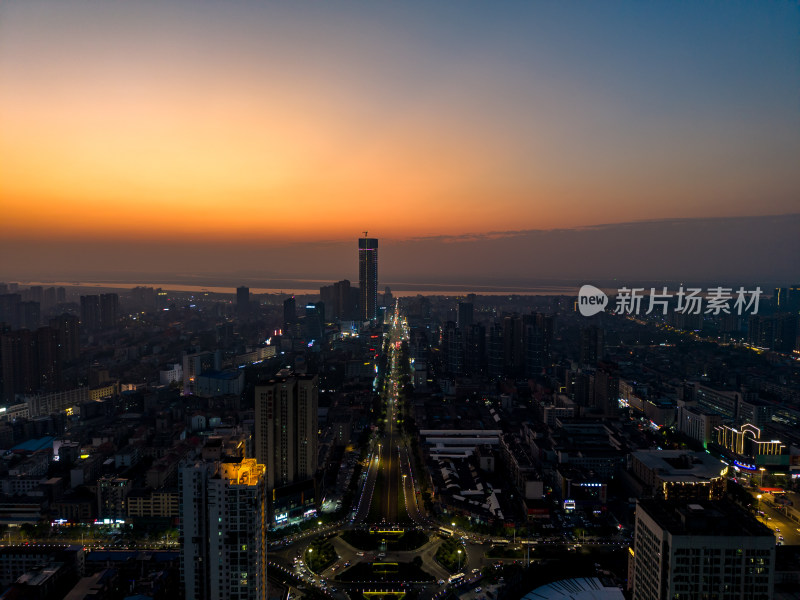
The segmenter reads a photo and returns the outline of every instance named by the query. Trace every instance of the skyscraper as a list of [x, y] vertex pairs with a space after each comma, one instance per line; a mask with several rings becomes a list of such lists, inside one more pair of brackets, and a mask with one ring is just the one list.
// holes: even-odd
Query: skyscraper
[[16, 394], [31, 394], [38, 390], [39, 385], [37, 341], [35, 332], [25, 329], [4, 333], [0, 338], [0, 356], [2, 360], [0, 368], [4, 388], [2, 394], [3, 399], [8, 402], [13, 402]]
[[100, 327], [105, 330], [112, 329], [116, 326], [119, 319], [119, 297], [117, 293], [108, 293], [106, 294], [100, 294], [99, 298], [100, 312]]
[[378, 301], [377, 297], [378, 283], [378, 239], [365, 237], [358, 240], [359, 255], [360, 314], [362, 321], [373, 321], [377, 319], [378, 313]]
[[48, 310], [52, 308], [56, 303], [56, 287], [49, 287], [44, 289], [43, 294], [42, 304], [41, 306], [43, 310]]
[[292, 297], [286, 299], [283, 303], [283, 326], [284, 334], [288, 336], [293, 324], [297, 321], [296, 308], [296, 301], [293, 295]]
[[252, 458], [227, 457], [220, 461], [200, 461], [180, 469], [180, 526], [183, 543], [181, 549], [181, 582], [184, 589], [184, 597], [199, 600], [261, 600], [267, 598], [267, 575], [266, 536], [268, 524], [267, 513], [267, 494], [264, 475], [265, 467]]
[[335, 303], [334, 312], [335, 318], [346, 320], [354, 320], [354, 308], [355, 304], [351, 290], [350, 280], [342, 280], [334, 284]]
[[250, 306], [249, 292], [249, 288], [245, 286], [238, 287], [236, 292], [237, 306], [237, 313], [240, 318], [245, 316], [248, 314]]
[[552, 343], [553, 327], [553, 317], [539, 313], [532, 313], [523, 317], [523, 340], [525, 365], [524, 370], [525, 375], [529, 377], [541, 374], [550, 365], [550, 348]]
[[119, 296], [115, 293], [109, 293], [107, 294], [80, 296], [81, 312], [81, 326], [88, 331], [95, 331], [111, 329], [115, 327], [118, 319], [119, 303]]
[[14, 400], [16, 394], [30, 394], [40, 391], [56, 391], [61, 387], [62, 361], [59, 345], [58, 331], [50, 327], [42, 327], [33, 331], [26, 329], [11, 331], [0, 334], [0, 398], [9, 402]]
[[582, 365], [595, 366], [598, 361], [603, 359], [604, 355], [604, 329], [594, 326], [589, 326], [581, 329], [580, 362]]
[[33, 301], [24, 301], [20, 303], [21, 327], [33, 331], [39, 327], [41, 319], [41, 306], [39, 302]]
[[464, 331], [473, 324], [474, 305], [469, 302], [458, 302], [458, 309], [457, 326]]
[[503, 317], [503, 346], [504, 374], [514, 377], [523, 376], [525, 351], [524, 340], [524, 325], [522, 317], [517, 315]]
[[317, 429], [318, 379], [316, 375], [299, 375], [290, 377], [277, 378], [255, 387], [255, 455], [258, 462], [266, 466], [267, 486], [270, 489], [313, 478], [317, 468]]
[[464, 339], [465, 357], [464, 361], [465, 373], [468, 375], [473, 376], [485, 371], [486, 363], [486, 328], [481, 324], [472, 324], [466, 331]]
[[71, 361], [77, 359], [80, 353], [79, 338], [79, 320], [76, 316], [65, 313], [57, 317], [50, 319], [49, 326], [58, 331], [58, 340], [60, 351], [61, 359], [65, 361]]
[[442, 328], [441, 348], [443, 365], [445, 372], [451, 375], [464, 375], [464, 358], [465, 354], [464, 347], [464, 330], [457, 327], [454, 322], [448, 321]]
[[0, 323], [4, 323], [9, 326], [11, 330], [20, 328], [21, 312], [20, 306], [21, 302], [21, 295], [16, 293], [0, 294]]
[[62, 360], [59, 343], [59, 331], [50, 327], [42, 327], [37, 329], [35, 342], [37, 349], [37, 361], [39, 384], [39, 389], [46, 391], [56, 391], [61, 387], [62, 365]]
[[310, 344], [314, 340], [321, 341], [324, 335], [325, 323], [325, 305], [322, 301], [312, 304], [307, 304], [305, 308], [305, 318], [303, 323], [304, 329], [305, 341]]

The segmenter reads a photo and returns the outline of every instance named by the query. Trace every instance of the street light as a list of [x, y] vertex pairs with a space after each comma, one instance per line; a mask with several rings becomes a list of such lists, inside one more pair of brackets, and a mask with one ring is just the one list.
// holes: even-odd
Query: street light
[[461, 556], [462, 550], [460, 549], [458, 549], [458, 571], [462, 570], [461, 569]]
[[767, 470], [763, 467], [761, 467], [760, 469], [759, 467], [760, 475], [760, 486], [758, 487], [763, 487], [763, 479], [764, 471]]

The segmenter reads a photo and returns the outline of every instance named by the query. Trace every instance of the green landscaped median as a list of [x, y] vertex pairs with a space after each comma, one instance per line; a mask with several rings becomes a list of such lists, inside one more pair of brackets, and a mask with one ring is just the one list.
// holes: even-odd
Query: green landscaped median
[[465, 548], [459, 541], [452, 539], [445, 539], [437, 551], [435, 558], [443, 567], [451, 573], [455, 573], [462, 569], [466, 563], [467, 558]]
[[329, 540], [314, 540], [304, 555], [306, 564], [311, 571], [315, 573], [319, 573], [325, 570], [339, 558], [335, 550]]

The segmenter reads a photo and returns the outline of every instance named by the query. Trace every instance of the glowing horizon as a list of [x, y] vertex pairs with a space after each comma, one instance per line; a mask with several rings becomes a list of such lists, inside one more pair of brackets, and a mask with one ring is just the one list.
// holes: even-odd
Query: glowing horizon
[[[582, 10], [514, 4], [493, 12], [478, 4], [367, 7], [344, 1], [323, 8], [174, 2], [107, 5], [71, 0], [4, 3], [0, 11], [0, 234], [7, 239], [68, 241], [111, 236], [128, 240], [347, 240], [367, 228], [384, 238], [474, 234], [515, 229], [548, 229], [678, 217], [745, 216], [794, 212], [800, 184], [794, 162], [800, 151], [798, 119], [787, 74], [797, 69], [797, 57], [780, 53], [797, 48], [789, 12], [776, 7], [756, 19], [745, 4], [721, 11], [710, 6], [647, 8], [629, 4], [585, 5]], [[742, 32], [754, 32], [750, 48], [736, 49]]]

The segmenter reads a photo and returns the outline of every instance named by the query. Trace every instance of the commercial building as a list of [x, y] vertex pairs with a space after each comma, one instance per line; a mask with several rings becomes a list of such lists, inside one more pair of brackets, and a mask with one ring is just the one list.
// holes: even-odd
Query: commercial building
[[698, 407], [679, 403], [676, 424], [678, 431], [697, 441], [702, 443], [704, 447], [714, 441], [714, 429], [722, 424], [722, 416], [715, 412], [704, 410]]
[[639, 501], [636, 508], [634, 547], [630, 558], [632, 562], [631, 579], [633, 600], [662, 600], [666, 598], [714, 598], [718, 600], [765, 600], [772, 599], [775, 557], [775, 542], [773, 533], [750, 515], [728, 502], [699, 502], [686, 505], [653, 499]]
[[770, 440], [762, 438], [762, 430], [751, 424], [745, 424], [737, 429], [724, 424], [715, 429], [715, 442], [722, 448], [733, 456], [736, 465], [743, 468], [753, 470], [758, 466], [767, 464], [788, 466], [790, 462], [789, 449], [782, 441], [775, 439]]
[[365, 237], [358, 240], [359, 259], [360, 315], [362, 321], [373, 321], [377, 319], [378, 313], [378, 301], [377, 297], [378, 283], [378, 239]]
[[738, 422], [742, 424], [752, 424], [761, 429], [772, 421], [772, 417], [775, 412], [775, 406], [772, 404], [753, 398], [755, 399], [742, 399], [739, 404], [738, 413]]
[[727, 420], [732, 420], [736, 419], [739, 405], [742, 400], [742, 396], [741, 392], [733, 390], [728, 390], [713, 386], [695, 383], [693, 387], [693, 398], [701, 409], [717, 413]]
[[726, 465], [706, 452], [691, 452], [680, 450], [644, 450], [631, 453], [631, 471], [642, 486], [641, 495], [670, 500], [715, 500], [723, 498], [726, 488]]

